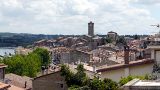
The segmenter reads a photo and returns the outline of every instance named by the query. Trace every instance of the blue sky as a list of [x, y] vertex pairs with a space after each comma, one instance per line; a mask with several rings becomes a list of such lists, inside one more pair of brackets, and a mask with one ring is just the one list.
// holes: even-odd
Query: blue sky
[[108, 31], [115, 31], [119, 33], [120, 34], [154, 34], [151, 32], [158, 32], [158, 29], [156, 27], [152, 27], [149, 25], [160, 23], [160, 11], [159, 13], [160, 5], [160, 0], [0, 0], [0, 32], [7, 32], [22, 33], [45, 34], [87, 34], [87, 23], [92, 20], [95, 24], [95, 33], [98, 34], [107, 34]]

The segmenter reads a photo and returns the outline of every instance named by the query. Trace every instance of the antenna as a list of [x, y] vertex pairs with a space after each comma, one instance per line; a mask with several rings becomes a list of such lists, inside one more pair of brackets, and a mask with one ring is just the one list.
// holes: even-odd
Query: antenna
[[160, 28], [160, 25], [158, 24], [156, 25], [152, 25], [150, 26], [155, 26], [159, 28]]
[[[160, 24], [156, 24], [158, 25], [149, 25], [152, 26], [157, 26], [155, 27], [160, 28]], [[159, 33], [160, 35], [160, 31], [159, 29]]]

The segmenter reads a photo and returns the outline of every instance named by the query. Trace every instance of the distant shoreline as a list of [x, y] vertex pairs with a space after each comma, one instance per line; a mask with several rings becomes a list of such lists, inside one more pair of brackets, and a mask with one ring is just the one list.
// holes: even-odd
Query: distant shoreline
[[7, 55], [11, 54], [14, 55], [15, 53], [15, 51], [16, 47], [0, 47], [0, 56], [3, 56], [7, 54]]
[[18, 47], [16, 47], [0, 47], [0, 49], [14, 49]]

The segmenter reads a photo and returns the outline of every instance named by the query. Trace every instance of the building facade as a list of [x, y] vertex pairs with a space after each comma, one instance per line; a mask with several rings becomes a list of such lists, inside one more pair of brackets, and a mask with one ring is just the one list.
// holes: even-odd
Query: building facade
[[65, 78], [61, 76], [61, 75], [60, 71], [56, 71], [58, 72], [55, 72], [48, 74], [37, 77], [33, 79], [32, 84], [33, 90], [67, 90], [67, 86], [65, 80]]
[[118, 34], [115, 32], [111, 31], [107, 33], [107, 37], [111, 39], [112, 41], [116, 41], [118, 37]]
[[125, 47], [124, 48], [124, 63], [113, 65], [98, 69], [97, 72], [100, 73], [101, 73], [100, 76], [102, 79], [107, 78], [109, 78], [117, 82], [119, 82], [119, 81], [122, 77], [126, 77], [130, 75], [136, 76], [140, 76], [148, 74], [150, 74], [148, 75], [152, 74], [153, 68], [154, 63], [155, 65], [155, 60], [150, 58], [142, 59], [141, 60], [129, 61], [129, 47], [127, 46]]
[[133, 61], [128, 64], [121, 64], [110, 66], [104, 69], [100, 69], [96, 71], [101, 73], [100, 76], [102, 79], [107, 78], [109, 78], [113, 80], [114, 81], [119, 82], [119, 81], [122, 77], [126, 77], [130, 75], [136, 76], [140, 76], [148, 74], [151, 74], [152, 73], [154, 61], [152, 60], [142, 60], [138, 61]]

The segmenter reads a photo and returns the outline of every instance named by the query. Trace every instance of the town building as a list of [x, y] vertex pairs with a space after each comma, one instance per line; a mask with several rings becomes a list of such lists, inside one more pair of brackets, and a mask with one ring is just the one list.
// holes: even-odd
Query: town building
[[103, 79], [105, 78], [109, 78], [117, 82], [119, 82], [119, 81], [122, 77], [126, 77], [130, 75], [136, 76], [140, 76], [148, 74], [151, 74], [152, 73], [154, 61], [153, 60], [149, 60], [145, 59], [144, 60], [132, 61], [128, 64], [118, 64], [110, 66], [108, 66], [105, 68], [97, 69], [97, 73], [100, 73], [100, 77]]
[[71, 49], [64, 47], [56, 47], [58, 48], [54, 48], [49, 51], [51, 51], [51, 55], [52, 63], [57, 64], [69, 63], [70, 59], [70, 55]]
[[10, 85], [5, 83], [5, 69], [7, 66], [3, 64], [0, 64], [0, 90], [6, 90], [12, 86]]
[[61, 75], [60, 71], [55, 71], [57, 72], [54, 72], [47, 74], [36, 77], [32, 80], [33, 90], [68, 90], [65, 80], [65, 78], [61, 76]]
[[160, 79], [160, 72], [159, 74], [160, 70], [160, 43], [159, 45], [160, 40], [152, 42], [149, 46], [148, 44], [147, 48], [151, 51], [151, 59], [154, 59], [155, 61], [155, 63], [153, 67], [153, 75], [154, 75], [156, 79]]
[[129, 47], [125, 47], [124, 52], [124, 63], [118, 64], [113, 65], [99, 68], [97, 69], [97, 73], [100, 73], [100, 77], [103, 79], [105, 78], [109, 78], [117, 82], [123, 77], [126, 77], [130, 75], [137, 76], [139, 76], [147, 74], [152, 74], [153, 68], [153, 67], [155, 60], [150, 58], [142, 59], [141, 60], [129, 61], [129, 49], [130, 51]]
[[6, 83], [10, 84], [11, 86], [9, 90], [12, 89], [10, 90], [14, 90], [14, 88], [19, 88], [15, 90], [31, 90], [32, 88], [32, 78], [25, 76], [21, 76], [11, 73], [8, 74], [6, 74], [5, 77]]
[[[84, 71], [89, 78], [92, 79], [95, 77], [96, 73], [96, 68], [92, 66], [89, 66], [88, 64], [81, 62], [83, 63], [78, 63], [81, 64], [82, 64], [85, 70], [86, 71]], [[67, 64], [68, 67], [69, 65], [70, 70], [74, 73], [78, 72], [77, 71], [77, 65], [71, 64]]]
[[52, 54], [51, 58], [52, 56], [52, 61], [56, 63], [57, 64], [69, 63], [69, 64], [73, 63], [82, 62], [86, 62], [87, 63], [91, 61], [92, 59], [92, 54], [89, 52], [84, 51], [76, 49], [72, 49], [64, 47], [56, 47], [58, 48], [53, 48], [52, 51], [51, 56]]
[[116, 41], [118, 38], [118, 34], [115, 32], [111, 31], [107, 33], [107, 37], [111, 39], [112, 41]]
[[72, 52], [71, 50], [70, 57], [70, 61], [69, 62], [71, 63], [74, 62], [72, 63], [81, 62], [89, 63], [92, 59], [92, 54], [90, 52], [86, 52], [79, 50], [73, 50]]
[[35, 41], [34, 46], [44, 47], [42, 46], [53, 47], [54, 44], [52, 44], [56, 41], [54, 40], [49, 40], [43, 39], [41, 40], [36, 42]]
[[[29, 90], [31, 89], [27, 89], [23, 87], [24, 88], [17, 87], [19, 86], [14, 86], [11, 82], [11, 80], [7, 78], [7, 76], [5, 74], [5, 69], [7, 66], [8, 65], [0, 64], [0, 90]], [[19, 79], [16, 81], [21, 81]], [[13, 81], [12, 80], [12, 82], [13, 82]]]
[[19, 46], [19, 48], [18, 46], [15, 50], [15, 54], [26, 55], [27, 55], [33, 51], [34, 50], [30, 49]]

